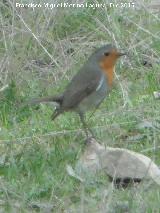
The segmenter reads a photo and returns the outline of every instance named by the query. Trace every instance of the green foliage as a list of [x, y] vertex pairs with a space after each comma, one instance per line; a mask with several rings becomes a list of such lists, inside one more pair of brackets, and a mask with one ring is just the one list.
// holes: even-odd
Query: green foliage
[[[71, 8], [67, 13], [63, 10], [61, 11], [59, 17], [58, 15], [58, 20], [56, 25], [53, 28], [52, 34], [60, 39], [73, 35], [78, 32], [79, 32], [80, 35], [87, 32], [87, 31], [91, 31], [91, 32], [95, 30], [95, 22], [93, 18], [91, 12], [90, 14], [88, 9], [84, 9], [80, 10], [75, 9], [75, 11], [74, 12]], [[62, 18], [63, 16], [63, 20], [62, 22]]]

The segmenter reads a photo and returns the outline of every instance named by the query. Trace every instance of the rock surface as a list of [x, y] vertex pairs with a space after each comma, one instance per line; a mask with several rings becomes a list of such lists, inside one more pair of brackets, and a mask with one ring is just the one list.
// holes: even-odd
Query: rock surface
[[105, 170], [106, 174], [110, 177], [116, 180], [117, 179], [124, 179], [141, 180], [145, 179], [147, 180], [151, 180], [151, 179], [159, 185], [160, 185], [160, 170], [156, 164], [148, 157], [144, 155], [125, 149], [108, 147], [104, 147], [104, 146], [99, 144], [95, 139], [92, 139], [90, 143], [88, 143], [86, 149], [76, 165], [76, 171], [79, 175], [88, 174], [90, 173], [94, 175], [95, 174], [101, 170]]

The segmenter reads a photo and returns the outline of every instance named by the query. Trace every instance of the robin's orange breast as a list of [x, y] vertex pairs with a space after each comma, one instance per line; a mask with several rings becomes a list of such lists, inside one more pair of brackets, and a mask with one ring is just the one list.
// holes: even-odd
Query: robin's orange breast
[[100, 61], [100, 66], [102, 70], [106, 76], [108, 86], [111, 88], [112, 86], [114, 73], [115, 67], [116, 62], [118, 58], [122, 55], [123, 55], [125, 54], [119, 53], [115, 50], [114, 50], [112, 51], [108, 54], [106, 55], [105, 53], [104, 55]]
[[110, 88], [112, 87], [114, 73], [115, 65], [113, 60], [111, 60], [113, 59], [109, 60], [105, 58], [100, 62], [100, 66], [106, 77], [107, 83]]

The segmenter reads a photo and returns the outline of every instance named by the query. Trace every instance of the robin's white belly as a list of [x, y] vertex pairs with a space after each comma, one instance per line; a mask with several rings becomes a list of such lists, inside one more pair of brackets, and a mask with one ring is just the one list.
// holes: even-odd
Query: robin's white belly
[[78, 106], [78, 111], [79, 109], [82, 113], [83, 112], [87, 111], [93, 108], [96, 108], [103, 100], [106, 96], [107, 92], [107, 86], [106, 79], [103, 75], [99, 83], [99, 84], [94, 92], [88, 96], [82, 101], [81, 102]]

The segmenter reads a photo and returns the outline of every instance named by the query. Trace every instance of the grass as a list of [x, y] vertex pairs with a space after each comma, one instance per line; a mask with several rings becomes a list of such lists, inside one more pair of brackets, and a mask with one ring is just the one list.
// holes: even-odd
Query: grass
[[[68, 175], [66, 171], [66, 164], [74, 166], [85, 148], [84, 138], [78, 116], [73, 113], [66, 113], [53, 122], [49, 119], [54, 107], [50, 105], [43, 105], [31, 107], [19, 107], [27, 100], [33, 98], [61, 92], [94, 49], [104, 44], [112, 42], [121, 48], [129, 50], [129, 57], [121, 60], [116, 67], [116, 72], [118, 76], [115, 80], [113, 90], [93, 116], [89, 119], [91, 113], [87, 114], [88, 122], [95, 132], [97, 138], [102, 142], [110, 146], [130, 149], [144, 154], [152, 158], [156, 163], [160, 165], [159, 148], [160, 135], [158, 128], [141, 128], [137, 126], [145, 120], [159, 123], [160, 117], [159, 113], [160, 103], [153, 96], [153, 91], [160, 91], [159, 59], [160, 55], [159, 34], [159, 15], [144, 9], [139, 10], [116, 8], [101, 8], [94, 10], [88, 8], [82, 9], [55, 9], [54, 11], [41, 9], [32, 10], [27, 8], [17, 9], [9, 3], [0, 3], [2, 7], [1, 22], [2, 27], [0, 49], [1, 64], [0, 83], [0, 88], [8, 84], [7, 88], [0, 92], [0, 172], [1, 176], [0, 199], [0, 208], [4, 212], [47, 212], [50, 203], [54, 206], [52, 212], [159, 212], [160, 189], [156, 185], [147, 183], [124, 190], [117, 190], [111, 184], [105, 174], [101, 173], [86, 183], [81, 183]], [[47, 205], [41, 209], [38, 204], [31, 208], [31, 204], [36, 202]], [[144, 66], [143, 63], [146, 59], [153, 66]], [[138, 134], [140, 140], [134, 140]]]

